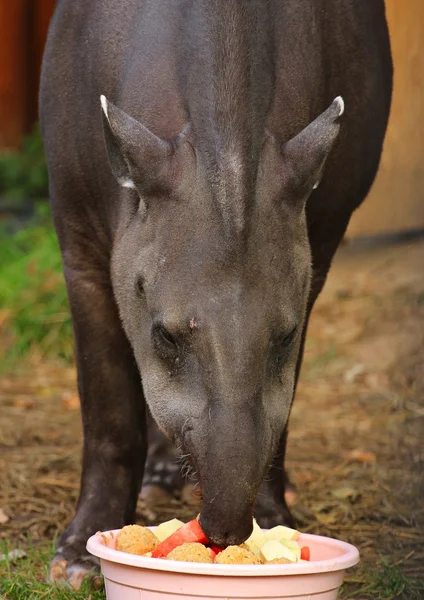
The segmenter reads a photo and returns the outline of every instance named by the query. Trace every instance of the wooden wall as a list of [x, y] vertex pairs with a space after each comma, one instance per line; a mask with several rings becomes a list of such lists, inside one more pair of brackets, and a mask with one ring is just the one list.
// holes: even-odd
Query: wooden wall
[[28, 132], [37, 117], [37, 103], [39, 72], [44, 44], [50, 18], [54, 8], [54, 0], [0, 0], [0, 148], [14, 148], [18, 146], [24, 134]]
[[386, 8], [391, 40], [394, 65], [394, 89], [392, 107], [381, 164], [376, 180], [368, 197], [352, 218], [347, 237], [420, 228], [424, 228], [424, 0], [386, 0]]

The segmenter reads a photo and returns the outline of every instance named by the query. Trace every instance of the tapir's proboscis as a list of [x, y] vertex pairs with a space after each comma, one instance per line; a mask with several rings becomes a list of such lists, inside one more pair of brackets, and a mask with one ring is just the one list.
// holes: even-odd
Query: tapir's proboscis
[[[383, 0], [58, 0], [47, 42], [41, 80], [41, 124], [49, 168], [52, 211], [60, 245], [74, 328], [84, 437], [81, 488], [76, 514], [61, 537], [51, 571], [51, 580], [65, 580], [76, 588], [85, 574], [97, 566], [84, 549], [88, 537], [97, 531], [118, 528], [133, 521], [148, 451], [147, 424], [154, 424], [190, 462], [197, 475], [202, 498], [200, 524], [214, 545], [241, 544], [251, 533], [253, 515], [263, 527], [292, 521], [284, 497], [286, 479], [283, 467], [289, 415], [298, 376], [309, 315], [352, 214], [367, 195], [378, 168], [390, 107], [392, 84], [392, 62]], [[160, 486], [168, 477], [154, 476]], [[149, 450], [149, 460], [154, 465], [155, 453]]]

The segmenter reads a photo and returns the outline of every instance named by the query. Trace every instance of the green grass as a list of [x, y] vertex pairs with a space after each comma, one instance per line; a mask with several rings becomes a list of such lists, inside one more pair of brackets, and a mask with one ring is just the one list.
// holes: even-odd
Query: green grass
[[43, 358], [59, 358], [71, 362], [73, 353], [72, 329], [59, 249], [48, 206], [45, 201], [37, 206], [35, 222], [12, 235], [8, 233], [5, 224], [0, 229], [0, 342], [1, 364], [6, 368], [18, 363], [20, 359], [32, 352]]
[[343, 586], [340, 596], [340, 600], [352, 600], [356, 599], [367, 600], [392, 600], [396, 599], [407, 600], [422, 600], [424, 597], [424, 580], [419, 580], [407, 577], [397, 566], [389, 565], [387, 561], [382, 558], [380, 564], [376, 565], [376, 569], [366, 571], [362, 578], [355, 585], [353, 590], [351, 584]]
[[20, 149], [16, 152], [3, 152], [0, 156], [0, 193], [9, 200], [21, 202], [19, 201], [30, 199], [46, 198], [48, 194], [48, 176], [46, 163], [41, 136], [38, 123], [33, 129], [30, 135], [24, 139]]
[[48, 195], [48, 176], [42, 141], [38, 125], [36, 125], [30, 135], [26, 137], [18, 151], [0, 154], [0, 189], [1, 201], [7, 206], [31, 205], [41, 198], [45, 199], [36, 204], [35, 219], [12, 235], [10, 219], [0, 224], [0, 363], [4, 369], [13, 367], [29, 354], [33, 353], [42, 358], [59, 358], [71, 362], [73, 355], [72, 330], [59, 250], [46, 199]]
[[[105, 595], [103, 591], [91, 591], [85, 584], [79, 593], [66, 587], [53, 586], [45, 582], [48, 570], [48, 566], [53, 555], [53, 545], [45, 545], [41, 547], [34, 547], [30, 542], [24, 547], [27, 557], [12, 562], [8, 560], [0, 562], [0, 600], [105, 600]], [[0, 547], [0, 553], [7, 553], [11, 548], [10, 544], [2, 543]]]

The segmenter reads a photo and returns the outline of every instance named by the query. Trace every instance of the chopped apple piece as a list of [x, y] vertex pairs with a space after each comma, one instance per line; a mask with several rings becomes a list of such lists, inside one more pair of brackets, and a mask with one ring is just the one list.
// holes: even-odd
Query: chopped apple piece
[[279, 541], [282, 544], [294, 553], [296, 557], [296, 561], [300, 560], [301, 553], [301, 549], [297, 541], [291, 540], [287, 540], [283, 539]]
[[252, 533], [249, 538], [244, 542], [250, 549], [250, 545], [257, 546], [255, 547], [259, 548], [266, 542], [266, 538], [264, 533], [257, 523], [255, 519], [253, 519], [253, 529]]
[[176, 518], [163, 523], [162, 523], [155, 529], [154, 533], [160, 542], [162, 542], [166, 539], [181, 527], [185, 524]]
[[265, 535], [266, 540], [274, 540], [278, 541], [285, 540], [297, 540], [300, 534], [297, 530], [285, 526], [279, 525], [271, 529], [266, 532]]
[[246, 549], [247, 550], [248, 550], [254, 554], [259, 558], [260, 558], [260, 547], [255, 544], [254, 542], [248, 540], [242, 544], [241, 547]]
[[275, 540], [268, 540], [261, 548], [261, 557], [265, 562], [269, 562], [276, 559], [286, 558], [288, 560], [292, 562], [297, 562], [295, 553], [289, 549], [281, 543]]

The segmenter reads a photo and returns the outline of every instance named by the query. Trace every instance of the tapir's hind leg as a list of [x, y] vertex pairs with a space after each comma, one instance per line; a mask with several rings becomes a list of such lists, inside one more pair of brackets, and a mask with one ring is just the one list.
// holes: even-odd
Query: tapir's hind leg
[[88, 237], [79, 235], [75, 243], [70, 243], [71, 232], [67, 231], [64, 268], [75, 332], [79, 390], [81, 403], [84, 438], [81, 489], [76, 514], [59, 541], [56, 555], [51, 565], [50, 576], [51, 581], [63, 581], [78, 589], [84, 576], [97, 569], [96, 560], [86, 552], [86, 540], [97, 531], [118, 528], [134, 522], [137, 497], [141, 486], [146, 453], [146, 412], [139, 374], [130, 345], [122, 328], [110, 283], [108, 268], [91, 257], [101, 254]]

